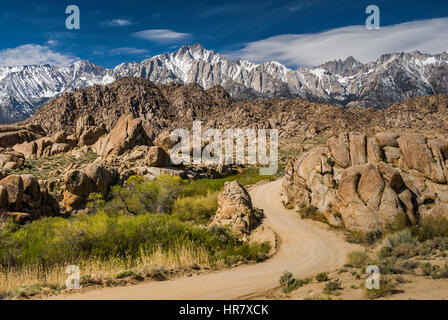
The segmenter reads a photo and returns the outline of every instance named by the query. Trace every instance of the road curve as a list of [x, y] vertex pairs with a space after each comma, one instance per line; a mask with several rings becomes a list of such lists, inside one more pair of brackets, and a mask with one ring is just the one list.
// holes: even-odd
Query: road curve
[[353, 246], [343, 241], [339, 235], [314, 222], [297, 219], [297, 215], [283, 208], [280, 198], [281, 180], [268, 183], [254, 187], [250, 192], [254, 206], [263, 209], [266, 217], [265, 221], [278, 235], [280, 242], [280, 246], [276, 255], [267, 261], [262, 263], [244, 266], [224, 271], [161, 282], [149, 282], [129, 287], [101, 288], [84, 293], [65, 295], [53, 297], [57, 299], [92, 300], [176, 300], [180, 299], [191, 300], [215, 300], [240, 299], [256, 297], [261, 298], [264, 291], [277, 287], [280, 275], [286, 270], [292, 272], [296, 278], [301, 278], [342, 266], [348, 251], [353, 250]]

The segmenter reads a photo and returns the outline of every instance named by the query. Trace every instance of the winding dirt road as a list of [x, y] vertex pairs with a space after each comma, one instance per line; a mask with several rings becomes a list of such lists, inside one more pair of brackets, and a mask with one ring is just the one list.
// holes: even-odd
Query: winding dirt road
[[343, 265], [347, 253], [355, 247], [345, 242], [335, 233], [311, 221], [300, 220], [291, 212], [283, 208], [280, 198], [281, 180], [254, 187], [250, 192], [254, 206], [264, 209], [266, 217], [265, 221], [278, 235], [280, 242], [280, 246], [276, 255], [268, 261], [258, 264], [243, 266], [225, 271], [162, 282], [150, 282], [130, 287], [104, 288], [77, 294], [56, 297], [56, 299], [95, 300], [119, 300], [182, 299], [188, 300], [213, 299], [219, 300], [234, 299], [262, 298], [263, 293], [278, 286], [279, 277], [286, 270], [291, 271], [297, 279], [310, 276], [322, 271], [328, 271]]

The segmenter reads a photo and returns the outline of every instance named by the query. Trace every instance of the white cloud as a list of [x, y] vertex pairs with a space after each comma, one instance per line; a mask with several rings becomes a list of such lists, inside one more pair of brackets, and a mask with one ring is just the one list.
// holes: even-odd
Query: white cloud
[[70, 55], [59, 53], [52, 50], [47, 46], [43, 46], [35, 44], [27, 44], [15, 48], [11, 48], [0, 51], [0, 66], [9, 66], [13, 67], [16, 66], [40, 64], [63, 65], [67, 65], [74, 62], [79, 59]]
[[114, 20], [110, 20], [103, 23], [103, 25], [111, 26], [116, 27], [120, 27], [132, 25], [132, 23], [130, 20], [124, 19], [112, 19]]
[[275, 60], [293, 66], [311, 66], [320, 64], [330, 60], [347, 58], [349, 56], [353, 56], [360, 61], [365, 63], [373, 60], [383, 54], [402, 51], [406, 52], [417, 50], [427, 53], [439, 53], [448, 50], [448, 18], [438, 18], [436, 19], [414, 21], [383, 27], [379, 30], [369, 30], [364, 26], [349, 26], [313, 34], [287, 34], [279, 35], [258, 41], [247, 43], [243, 49], [226, 54], [231, 58], [242, 58], [257, 62], [269, 60]]
[[191, 35], [187, 33], [181, 33], [170, 30], [164, 29], [152, 29], [150, 30], [146, 30], [138, 32], [132, 34], [132, 36], [142, 39], [147, 40], [158, 42], [171, 42], [184, 39], [190, 37]]
[[118, 55], [124, 55], [122, 54], [132, 55], [145, 54], [149, 52], [148, 50], [144, 49], [135, 48], [129, 47], [124, 47], [120, 48], [116, 48], [109, 51], [111, 54]]

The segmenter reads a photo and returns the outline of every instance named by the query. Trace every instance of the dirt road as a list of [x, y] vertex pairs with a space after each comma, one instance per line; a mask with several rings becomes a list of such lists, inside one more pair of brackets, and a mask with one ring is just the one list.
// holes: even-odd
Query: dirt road
[[280, 247], [276, 255], [268, 261], [259, 264], [243, 266], [225, 271], [162, 282], [150, 282], [130, 287], [104, 288], [83, 293], [56, 297], [56, 299], [84, 299], [88, 300], [103, 299], [110, 300], [141, 299], [184, 299], [188, 300], [203, 299], [239, 299], [261, 297], [264, 291], [277, 287], [279, 278], [285, 270], [292, 272], [296, 278], [301, 278], [342, 266], [347, 253], [355, 248], [342, 240], [338, 235], [311, 221], [299, 220], [295, 214], [284, 209], [280, 201], [281, 179], [273, 182], [258, 186], [250, 191], [254, 206], [264, 209], [267, 224], [276, 232], [280, 240]]

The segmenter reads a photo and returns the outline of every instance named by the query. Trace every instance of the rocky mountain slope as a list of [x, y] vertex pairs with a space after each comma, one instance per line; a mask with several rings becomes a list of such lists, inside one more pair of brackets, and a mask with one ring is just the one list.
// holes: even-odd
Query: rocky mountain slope
[[21, 124], [28, 125], [40, 125], [49, 133], [65, 130], [70, 133], [74, 133], [78, 119], [91, 115], [97, 125], [105, 125], [108, 130], [112, 129], [121, 115], [130, 114], [143, 120], [143, 124], [149, 136], [154, 137], [163, 132], [167, 132], [177, 128], [184, 128], [191, 130], [193, 120], [203, 120], [203, 128], [211, 127], [218, 128], [277, 128], [281, 137], [290, 137], [294, 136], [307, 137], [322, 135], [328, 136], [346, 131], [355, 131], [367, 133], [374, 133], [382, 130], [435, 132], [439, 135], [446, 135], [448, 131], [448, 95], [437, 95], [406, 100], [381, 110], [372, 108], [357, 108], [347, 109], [342, 107], [305, 101], [300, 99], [283, 100], [277, 99], [260, 99], [252, 101], [236, 101], [219, 85], [206, 90], [197, 84], [182, 85], [178, 84], [155, 84], [148, 80], [136, 78], [122, 78], [111, 84], [104, 86], [96, 86], [66, 94], [48, 103]]
[[277, 62], [268, 62], [257, 64], [244, 60], [231, 61], [224, 56], [197, 44], [182, 47], [176, 52], [159, 55], [138, 63], [124, 63], [112, 69], [106, 69], [94, 65], [87, 61], [79, 61], [69, 66], [63, 67], [44, 65], [18, 67], [14, 68], [0, 67], [0, 123], [12, 123], [26, 119], [49, 100], [77, 88], [84, 88], [97, 84], [102, 85], [109, 84], [121, 77], [138, 77], [148, 79], [155, 83], [162, 84], [177, 82], [183, 84], [196, 83], [207, 89], [220, 85], [225, 88], [235, 100], [244, 100], [260, 98], [277, 98], [282, 99], [299, 98], [316, 102], [335, 104], [346, 107], [367, 107], [384, 108], [395, 102], [410, 98], [428, 95], [448, 93], [448, 52], [432, 55], [416, 52], [387, 54], [372, 62], [364, 64], [350, 57], [343, 61], [333, 61], [311, 68], [301, 68], [293, 70]]

